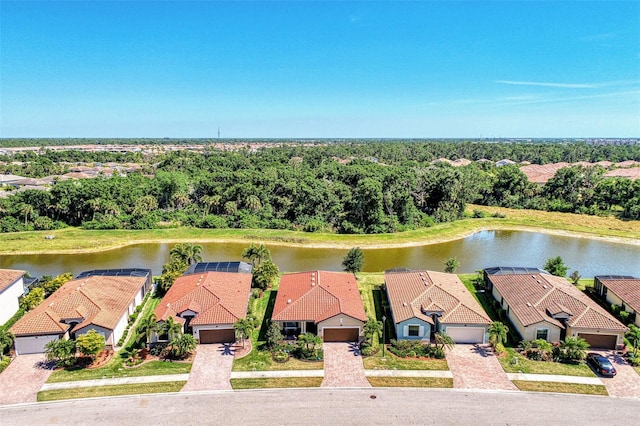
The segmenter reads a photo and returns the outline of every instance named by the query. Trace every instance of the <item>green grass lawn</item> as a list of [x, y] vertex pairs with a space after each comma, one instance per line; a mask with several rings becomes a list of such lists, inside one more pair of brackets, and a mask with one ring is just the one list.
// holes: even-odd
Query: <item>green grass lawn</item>
[[382, 358], [382, 353], [380, 352], [372, 356], [363, 358], [363, 361], [365, 369], [410, 370], [450, 370], [445, 359], [411, 359], [398, 357], [387, 350], [385, 353], [385, 359]]
[[[0, 234], [0, 254], [33, 253], [55, 253], [105, 250], [138, 243], [165, 242], [169, 243], [223, 241], [267, 243], [305, 246], [312, 245], [327, 247], [348, 248], [356, 247], [370, 248], [402, 244], [415, 245], [440, 242], [460, 238], [485, 229], [525, 230], [570, 233], [583, 236], [612, 237], [631, 241], [640, 239], [640, 221], [623, 221], [615, 218], [563, 213], [468, 205], [466, 211], [480, 210], [490, 215], [497, 213], [507, 216], [503, 218], [491, 217], [461, 220], [439, 224], [431, 227], [399, 233], [370, 235], [358, 234], [307, 233], [298, 231], [258, 229], [201, 229], [185, 227], [144, 230], [85, 230], [74, 227], [49, 231], [32, 231]], [[55, 235], [53, 240], [45, 240], [44, 235]]]
[[[581, 364], [575, 365], [556, 362], [536, 361], [530, 360], [519, 354], [513, 348], [506, 348], [506, 355], [502, 357], [498, 358], [505, 372], [510, 373], [516, 373], [520, 372], [530, 374], [542, 374], [559, 375], [589, 377], [596, 377], [592, 370], [585, 364]], [[517, 364], [513, 364], [514, 355], [517, 359]]]
[[39, 392], [37, 396], [37, 401], [40, 402], [69, 399], [99, 397], [156, 393], [175, 392], [180, 391], [187, 381], [176, 381], [174, 382], [146, 383], [142, 384], [134, 384], [79, 388], [44, 391]]
[[568, 383], [548, 382], [520, 381], [515, 380], [513, 382], [521, 391], [547, 392], [568, 393], [578, 394], [597, 395], [607, 396], [608, 394], [605, 385], [592, 385]]
[[292, 388], [315, 387], [320, 387], [323, 379], [322, 377], [294, 377], [292, 378], [263, 378], [241, 379], [231, 379], [231, 385], [233, 389], [250, 389], [273, 388]]
[[414, 377], [367, 377], [369, 383], [374, 387], [415, 387], [438, 388], [453, 388], [453, 379], [449, 378], [436, 378]]
[[57, 370], [52, 373], [46, 383], [88, 380], [107, 378], [134, 377], [158, 375], [177, 374], [184, 374], [190, 372], [192, 364], [187, 362], [150, 361], [134, 368], [124, 368], [121, 360], [116, 353], [113, 361], [103, 367], [94, 369], [62, 370]]

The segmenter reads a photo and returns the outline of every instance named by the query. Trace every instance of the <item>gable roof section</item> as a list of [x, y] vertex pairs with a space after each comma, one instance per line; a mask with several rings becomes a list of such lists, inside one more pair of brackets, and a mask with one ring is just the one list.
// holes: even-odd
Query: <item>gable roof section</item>
[[164, 321], [171, 317], [178, 322], [182, 322], [178, 314], [188, 310], [195, 312], [195, 316], [191, 321], [189, 325], [231, 324], [246, 316], [251, 286], [252, 274], [229, 272], [206, 272], [182, 276], [177, 279], [163, 298], [155, 311], [158, 321]]
[[395, 322], [399, 323], [414, 317], [433, 324], [432, 318], [424, 312], [437, 311], [443, 311], [439, 321], [443, 323], [454, 324], [490, 324], [491, 320], [456, 275], [431, 271], [414, 271], [410, 272], [389, 272], [385, 274], [385, 281]]
[[25, 274], [25, 271], [20, 270], [4, 269], [0, 269], [0, 293], [6, 289], [14, 283], [21, 277]]
[[343, 314], [362, 321], [367, 319], [355, 277], [352, 273], [321, 271], [312, 271], [282, 275], [271, 320], [278, 321], [312, 321], [317, 323], [337, 315]]
[[617, 277], [613, 278], [597, 277], [600, 282], [617, 296], [628, 306], [638, 313], [640, 313], [640, 278], [629, 277], [621, 278]]
[[575, 287], [564, 278], [542, 273], [535, 274], [522, 274], [488, 275], [488, 278], [506, 301], [513, 313], [525, 327], [543, 321], [551, 323], [561, 328], [565, 328], [565, 324], [551, 316], [561, 312], [569, 313], [569, 318], [565, 323], [570, 327], [606, 329], [616, 331], [622, 331], [627, 328], [614, 318], [594, 301]]
[[124, 313], [146, 281], [144, 277], [90, 276], [84, 278], [74, 279], [67, 282], [41, 304], [18, 321], [11, 329], [12, 333], [17, 336], [52, 334], [64, 333], [69, 326], [61, 322], [66, 319], [79, 319], [80, 321], [73, 330], [78, 330], [87, 326], [93, 325], [113, 330]]

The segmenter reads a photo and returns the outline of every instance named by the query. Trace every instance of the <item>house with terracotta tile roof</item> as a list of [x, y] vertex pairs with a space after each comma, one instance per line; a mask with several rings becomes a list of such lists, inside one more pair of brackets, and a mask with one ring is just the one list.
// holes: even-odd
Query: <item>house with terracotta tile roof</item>
[[626, 311], [635, 316], [634, 324], [640, 328], [640, 279], [632, 276], [596, 276], [594, 279], [594, 287], [597, 293], [605, 299], [610, 304], [614, 304], [620, 306]]
[[351, 342], [358, 341], [363, 334], [363, 327], [367, 318], [354, 274], [345, 272], [309, 271], [288, 274], [284, 274], [281, 278], [271, 319], [280, 326], [287, 337], [294, 337], [304, 333], [313, 333], [318, 335], [326, 342]]
[[13, 325], [10, 330], [15, 336], [15, 349], [17, 354], [43, 353], [48, 342], [59, 339], [73, 339], [77, 336], [93, 330], [105, 337], [105, 341], [108, 346], [115, 347], [128, 324], [129, 316], [142, 301], [151, 285], [151, 271], [147, 269], [128, 269], [126, 270], [98, 270], [84, 272], [63, 285], [42, 303], [24, 316]]
[[580, 337], [584, 339], [593, 347], [614, 349], [623, 346], [623, 336], [627, 328], [593, 300], [565, 279], [534, 268], [513, 268], [511, 273], [508, 268], [492, 268], [484, 270], [488, 289], [507, 315], [513, 325], [524, 340], [542, 339], [552, 342], [563, 340], [567, 336]]
[[455, 274], [451, 274], [431, 271], [414, 271], [392, 270], [385, 273], [385, 286], [398, 340], [418, 340], [429, 341], [436, 332], [443, 332], [450, 336], [457, 343], [486, 343], [488, 330], [491, 320], [482, 308]]
[[0, 269], [0, 325], [1, 325], [8, 321], [19, 309], [19, 297], [23, 295], [24, 291], [24, 285], [23, 278], [25, 271], [20, 270]]
[[[154, 312], [160, 324], [172, 317], [175, 322], [181, 324], [184, 332], [192, 333], [200, 344], [235, 342], [235, 331], [233, 325], [240, 319], [246, 318], [249, 298], [251, 293], [251, 285], [252, 277], [251, 273], [237, 272], [199, 272], [184, 275], [178, 278], [167, 292]], [[155, 341], [164, 340], [162, 336], [155, 336]]]

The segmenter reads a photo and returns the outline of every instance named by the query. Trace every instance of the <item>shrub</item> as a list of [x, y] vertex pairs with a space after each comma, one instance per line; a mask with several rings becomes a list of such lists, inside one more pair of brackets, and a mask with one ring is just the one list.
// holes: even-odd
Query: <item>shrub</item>
[[618, 315], [619, 315], [621, 322], [624, 322], [622, 323], [627, 324], [629, 320], [629, 318], [631, 314], [628, 312], [624, 310], [621, 310]]
[[165, 351], [168, 344], [167, 342], [158, 342], [153, 344], [152, 344], [149, 350], [150, 355], [159, 357], [162, 356]]
[[273, 352], [272, 357], [274, 361], [281, 363], [288, 361], [289, 357], [289, 353], [283, 350], [277, 350]]
[[129, 315], [129, 321], [130, 323], [134, 322], [137, 318], [138, 314], [139, 313], [135, 312]]
[[474, 208], [472, 217], [475, 218], [482, 218], [486, 217], [486, 213], [483, 211], [476, 209], [475, 210]]
[[494, 350], [497, 355], [499, 355], [505, 352], [505, 348], [503, 344], [502, 343], [498, 343], [494, 346]]
[[0, 354], [0, 373], [5, 370], [11, 361], [11, 358], [7, 356], [4, 356]]

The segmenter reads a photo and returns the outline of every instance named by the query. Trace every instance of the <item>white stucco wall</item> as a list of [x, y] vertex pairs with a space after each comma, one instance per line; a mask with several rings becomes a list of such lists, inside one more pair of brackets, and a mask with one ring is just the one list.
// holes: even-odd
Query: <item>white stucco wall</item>
[[18, 298], [24, 293], [23, 280], [21, 276], [19, 279], [0, 292], [0, 325], [5, 323], [19, 310], [19, 303]]

